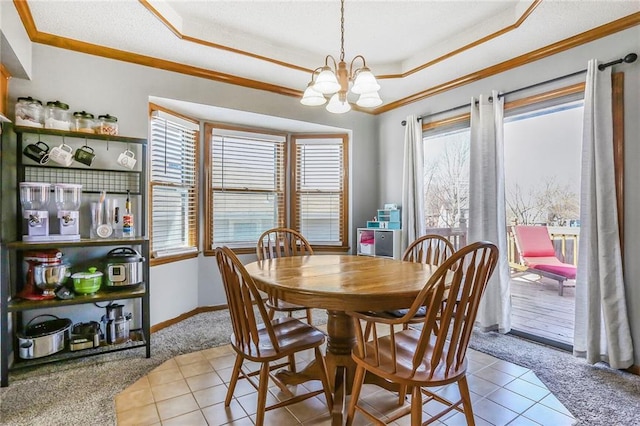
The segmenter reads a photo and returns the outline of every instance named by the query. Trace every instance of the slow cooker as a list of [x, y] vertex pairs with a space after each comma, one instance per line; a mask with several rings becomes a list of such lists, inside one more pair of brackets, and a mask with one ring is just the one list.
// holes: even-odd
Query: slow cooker
[[138, 252], [131, 248], [127, 247], [121, 247], [112, 250], [106, 255], [105, 270], [105, 287], [110, 288], [128, 286], [137, 286], [143, 282], [143, 263], [145, 260]]

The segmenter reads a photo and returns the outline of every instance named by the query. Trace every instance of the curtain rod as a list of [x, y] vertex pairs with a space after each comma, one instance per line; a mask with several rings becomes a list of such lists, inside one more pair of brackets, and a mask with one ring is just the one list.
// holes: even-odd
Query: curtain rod
[[[508, 95], [523, 91], [543, 85], [582, 74], [588, 70], [584, 69], [579, 71], [547, 80], [524, 87], [503, 93], [499, 93], [498, 95], [499, 99]], [[625, 57], [603, 64], [598, 65], [598, 69], [601, 71], [611, 66], [622, 63], [631, 63], [635, 62], [638, 56], [636, 53], [628, 53]], [[471, 103], [467, 103], [449, 109], [419, 116], [417, 117], [417, 121], [420, 121], [425, 118], [469, 107]], [[404, 120], [400, 123], [404, 126], [406, 125], [406, 120]], [[492, 97], [488, 98], [491, 102]]]

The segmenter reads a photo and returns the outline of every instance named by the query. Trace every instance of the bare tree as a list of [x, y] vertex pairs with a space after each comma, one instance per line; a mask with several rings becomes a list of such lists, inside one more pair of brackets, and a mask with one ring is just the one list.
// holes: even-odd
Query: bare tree
[[461, 215], [468, 211], [469, 177], [469, 144], [468, 133], [453, 133], [448, 135], [442, 155], [438, 156], [425, 166], [425, 209], [428, 227], [456, 227]]
[[509, 223], [520, 224], [532, 224], [542, 222], [564, 226], [568, 221], [579, 217], [579, 200], [577, 195], [566, 182], [563, 186], [556, 177], [547, 177], [540, 188], [530, 190], [526, 195], [518, 182], [509, 190], [506, 197], [506, 203], [508, 208], [507, 219]]

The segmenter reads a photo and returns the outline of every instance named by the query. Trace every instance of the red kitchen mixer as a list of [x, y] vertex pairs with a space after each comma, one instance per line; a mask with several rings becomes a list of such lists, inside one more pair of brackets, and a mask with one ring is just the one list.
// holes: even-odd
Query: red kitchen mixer
[[55, 290], [63, 284], [69, 274], [69, 269], [68, 265], [62, 262], [62, 252], [57, 249], [45, 249], [47, 250], [31, 251], [24, 252], [23, 260], [28, 264], [24, 287], [16, 296], [28, 300], [43, 300], [55, 298]]

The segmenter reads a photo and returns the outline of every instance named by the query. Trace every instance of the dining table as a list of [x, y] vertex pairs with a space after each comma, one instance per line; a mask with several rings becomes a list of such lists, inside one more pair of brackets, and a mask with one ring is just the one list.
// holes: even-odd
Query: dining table
[[[408, 308], [436, 270], [436, 266], [380, 257], [330, 254], [324, 255], [314, 255], [285, 257], [258, 261], [244, 265], [247, 271], [261, 291], [288, 302], [327, 311], [327, 342], [325, 358], [330, 384], [333, 390], [332, 425], [343, 425], [346, 412], [346, 397], [350, 392], [355, 371], [355, 364], [351, 357], [351, 352], [356, 343], [355, 325], [346, 312], [353, 311], [384, 311]], [[320, 367], [313, 363], [301, 372], [283, 371], [278, 377], [285, 384], [296, 385], [323, 374]], [[367, 377], [367, 382], [376, 383], [389, 389], [390, 383], [382, 383], [374, 377]]]

